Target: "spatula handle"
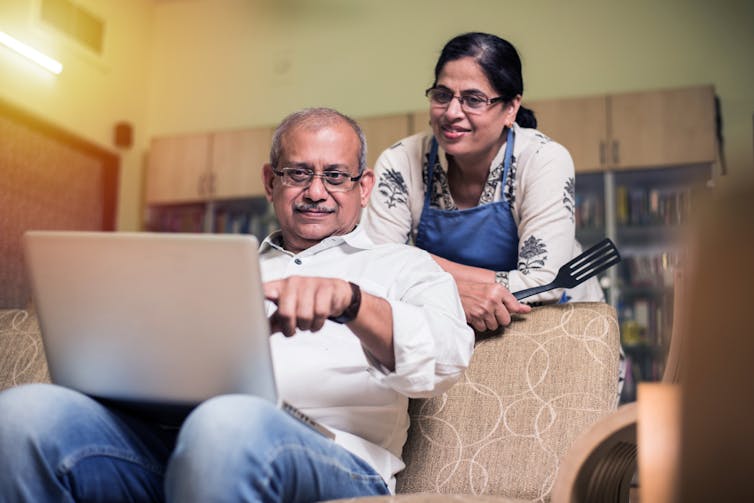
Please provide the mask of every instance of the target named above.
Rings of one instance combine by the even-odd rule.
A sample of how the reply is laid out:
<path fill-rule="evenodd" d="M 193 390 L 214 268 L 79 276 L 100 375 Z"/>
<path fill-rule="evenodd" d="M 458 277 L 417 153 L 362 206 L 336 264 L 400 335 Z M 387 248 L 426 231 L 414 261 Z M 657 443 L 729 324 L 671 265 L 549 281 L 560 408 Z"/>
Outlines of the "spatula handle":
<path fill-rule="evenodd" d="M 555 283 L 551 283 L 534 287 L 518 291 L 513 294 L 517 300 L 521 300 L 530 296 L 547 291 L 555 287 Z"/>

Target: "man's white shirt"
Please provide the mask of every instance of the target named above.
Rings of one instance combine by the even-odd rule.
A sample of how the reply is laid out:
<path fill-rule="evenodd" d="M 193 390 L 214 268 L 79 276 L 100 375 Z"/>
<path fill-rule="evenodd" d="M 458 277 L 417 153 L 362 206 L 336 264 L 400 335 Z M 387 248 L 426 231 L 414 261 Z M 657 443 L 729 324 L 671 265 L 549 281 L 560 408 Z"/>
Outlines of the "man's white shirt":
<path fill-rule="evenodd" d="M 371 464 L 394 490 L 396 473 L 405 466 L 400 458 L 409 423 L 407 408 L 409 397 L 426 397 L 442 393 L 458 379 L 468 365 L 473 348 L 474 335 L 467 323 L 453 278 L 439 267 L 426 252 L 412 246 L 396 244 L 374 245 L 360 227 L 344 236 L 333 236 L 298 254 L 287 252 L 279 244 L 281 236 L 277 233 L 266 238 L 259 249 L 263 282 L 295 275 L 339 278 L 355 283 L 365 292 L 386 299 L 391 305 L 395 354 L 395 371 L 390 372 L 369 355 L 348 327 L 330 321 L 318 332 L 301 331 L 288 339 L 280 333 L 272 334 L 271 343 L 277 385 L 281 397 L 336 433 L 336 442 Z M 275 311 L 275 305 L 268 301 L 268 315 Z"/>

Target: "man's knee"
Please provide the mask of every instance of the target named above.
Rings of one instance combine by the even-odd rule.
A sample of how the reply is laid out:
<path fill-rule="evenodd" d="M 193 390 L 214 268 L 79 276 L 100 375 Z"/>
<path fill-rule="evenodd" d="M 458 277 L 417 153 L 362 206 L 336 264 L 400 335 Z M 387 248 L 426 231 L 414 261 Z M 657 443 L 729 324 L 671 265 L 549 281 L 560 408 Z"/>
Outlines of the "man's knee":
<path fill-rule="evenodd" d="M 35 431 L 41 428 L 48 428 L 55 423 L 56 418 L 66 413 L 63 404 L 75 399 L 75 393 L 63 388 L 48 384 L 37 383 L 22 385 L 4 390 L 0 395 L 0 415 L 3 419 L 0 423 L 0 438 L 19 436 L 18 433 Z"/>
<path fill-rule="evenodd" d="M 217 448 L 221 450 L 226 450 L 241 439 L 245 442 L 253 441 L 256 434 L 266 436 L 270 433 L 268 426 L 279 421 L 280 409 L 268 401 L 257 397 L 246 395 L 226 395 L 212 398 L 198 406 L 189 416 L 182 426 L 179 441 L 188 448 L 194 444 L 201 444 L 203 449 Z"/>
<path fill-rule="evenodd" d="M 49 384 L 35 383 L 8 389 L 0 393 L 0 452 L 14 452 L 19 459 L 27 455 L 35 456 L 61 441 L 65 434 L 66 429 L 79 423 L 80 414 L 87 415 L 85 404 L 89 401 L 87 397 L 69 389 Z"/>

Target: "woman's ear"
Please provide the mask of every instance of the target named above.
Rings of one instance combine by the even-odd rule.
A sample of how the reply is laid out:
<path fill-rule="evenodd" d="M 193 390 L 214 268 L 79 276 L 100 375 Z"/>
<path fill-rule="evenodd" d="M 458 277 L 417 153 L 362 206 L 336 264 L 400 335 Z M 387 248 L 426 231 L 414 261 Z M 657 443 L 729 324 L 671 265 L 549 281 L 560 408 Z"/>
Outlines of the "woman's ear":
<path fill-rule="evenodd" d="M 515 122 L 518 111 L 521 105 L 522 97 L 520 94 L 509 101 L 506 105 L 507 109 L 506 122 L 506 127 L 512 127 Z"/>

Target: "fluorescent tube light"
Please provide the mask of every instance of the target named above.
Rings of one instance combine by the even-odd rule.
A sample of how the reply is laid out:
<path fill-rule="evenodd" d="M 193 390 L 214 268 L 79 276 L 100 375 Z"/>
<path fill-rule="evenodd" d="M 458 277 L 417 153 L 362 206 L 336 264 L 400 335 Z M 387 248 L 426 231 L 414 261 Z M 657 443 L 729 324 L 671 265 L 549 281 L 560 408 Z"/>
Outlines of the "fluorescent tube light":
<path fill-rule="evenodd" d="M 21 55 L 27 58 L 51 72 L 55 74 L 59 74 L 62 71 L 63 67 L 61 63 L 49 57 L 37 50 L 27 45 L 12 37 L 4 32 L 0 31 L 0 43 L 15 51 Z"/>

